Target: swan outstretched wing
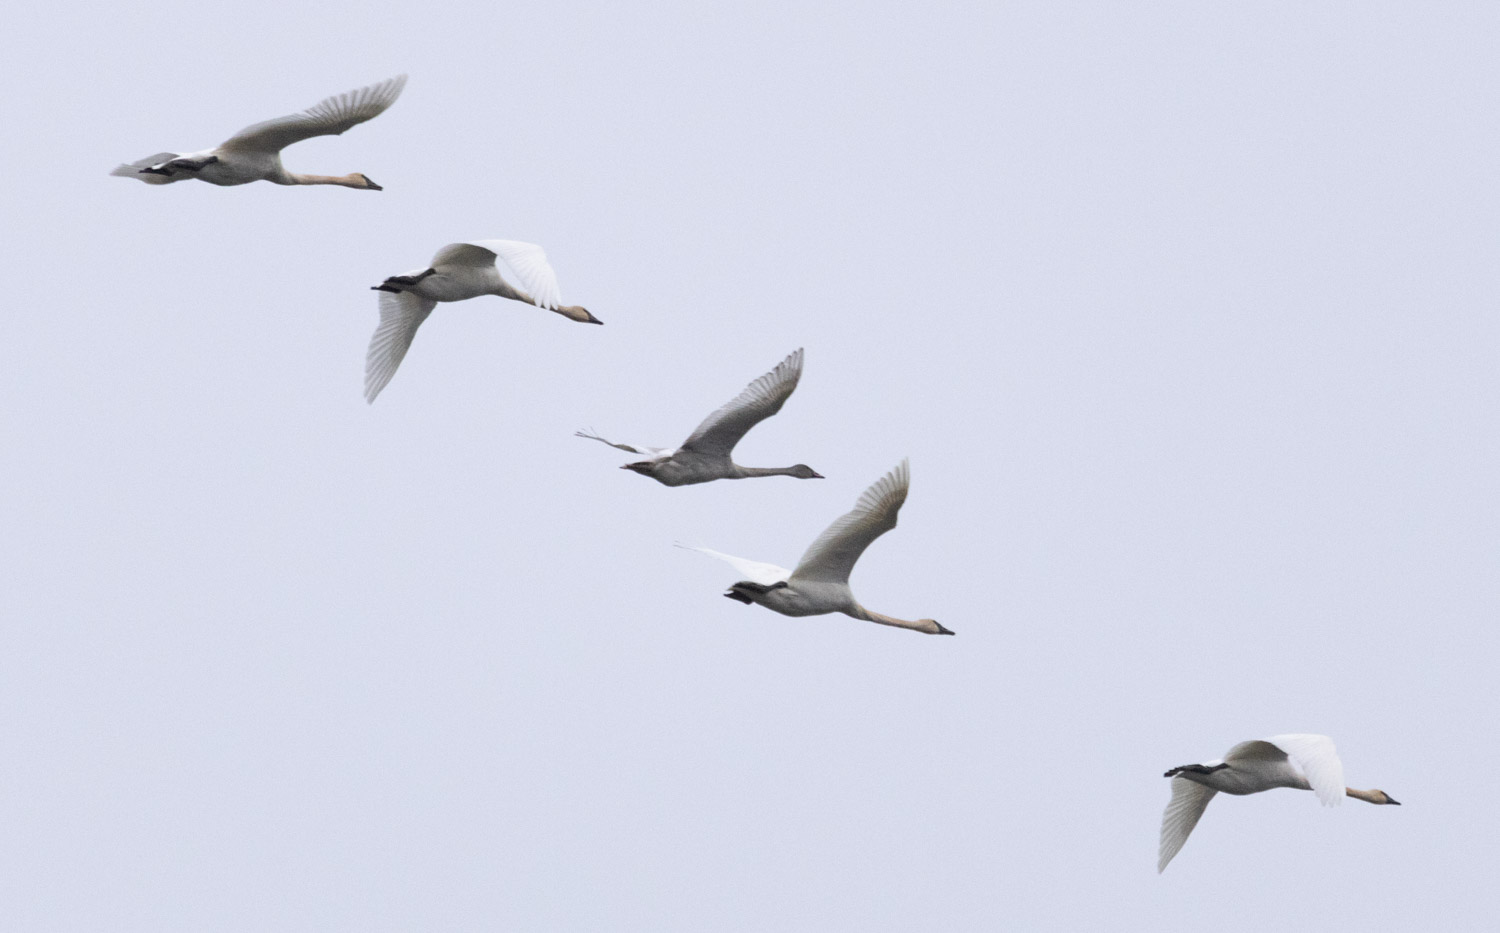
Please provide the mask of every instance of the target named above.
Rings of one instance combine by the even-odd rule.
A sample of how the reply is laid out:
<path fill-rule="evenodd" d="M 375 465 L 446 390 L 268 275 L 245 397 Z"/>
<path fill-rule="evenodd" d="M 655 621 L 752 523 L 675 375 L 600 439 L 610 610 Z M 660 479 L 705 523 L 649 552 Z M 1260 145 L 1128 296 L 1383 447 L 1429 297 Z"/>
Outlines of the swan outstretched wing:
<path fill-rule="evenodd" d="M 302 112 L 269 120 L 244 128 L 222 144 L 219 149 L 246 152 L 278 152 L 284 147 L 315 136 L 339 134 L 384 112 L 401 94 L 407 79 L 405 74 L 375 84 L 328 98 Z"/>
<path fill-rule="evenodd" d="M 379 296 L 380 320 L 367 351 L 365 375 L 365 398 L 371 404 L 393 376 L 408 350 L 418 328 L 435 307 L 436 302 L 408 292 L 383 292 Z"/>
<path fill-rule="evenodd" d="M 719 559 L 731 565 L 748 581 L 767 586 L 787 581 L 792 575 L 792 571 L 772 564 L 755 561 L 727 554 L 706 548 L 678 543 L 677 547 L 700 552 Z"/>
<path fill-rule="evenodd" d="M 527 242 L 502 240 L 477 240 L 450 244 L 438 251 L 432 262 L 434 268 L 442 264 L 485 267 L 493 265 L 497 258 L 504 261 L 514 274 L 525 292 L 529 294 L 539 307 L 556 310 L 561 304 L 560 293 L 555 272 L 549 263 L 542 247 Z"/>
<path fill-rule="evenodd" d="M 852 568 L 867 547 L 882 534 L 896 527 L 898 511 L 906 499 L 909 486 L 909 463 L 904 459 L 896 468 L 869 487 L 860 497 L 853 509 L 835 521 L 811 544 L 798 563 L 793 575 L 800 580 L 847 583 Z"/>
<path fill-rule="evenodd" d="M 799 348 L 787 357 L 770 372 L 754 380 L 739 395 L 707 417 L 683 444 L 681 448 L 700 453 L 727 457 L 743 436 L 759 422 L 777 413 L 798 384 L 802 370 L 803 350 Z"/>
<path fill-rule="evenodd" d="M 180 154 L 171 152 L 163 152 L 126 164 L 121 164 L 109 173 L 113 176 L 133 177 L 150 184 L 168 184 L 189 177 L 186 173 L 169 174 L 142 173 L 142 169 L 149 168 L 177 158 Z"/>
<path fill-rule="evenodd" d="M 1158 871 L 1162 872 L 1180 850 L 1201 817 L 1206 807 L 1217 791 L 1180 776 L 1174 776 L 1171 782 L 1172 796 L 1164 812 L 1160 833 Z"/>
<path fill-rule="evenodd" d="M 1342 764 L 1332 740 L 1328 736 L 1312 734 L 1289 734 L 1270 737 L 1264 741 L 1281 750 L 1288 759 L 1304 773 L 1313 791 L 1324 806 L 1334 806 L 1342 802 L 1346 793 Z"/>
<path fill-rule="evenodd" d="M 632 445 L 613 442 L 591 431 L 575 431 L 575 436 L 597 440 L 610 446 L 628 452 L 646 455 L 658 458 L 664 455 L 669 455 L 672 451 L 668 449 L 649 447 L 642 445 Z"/>

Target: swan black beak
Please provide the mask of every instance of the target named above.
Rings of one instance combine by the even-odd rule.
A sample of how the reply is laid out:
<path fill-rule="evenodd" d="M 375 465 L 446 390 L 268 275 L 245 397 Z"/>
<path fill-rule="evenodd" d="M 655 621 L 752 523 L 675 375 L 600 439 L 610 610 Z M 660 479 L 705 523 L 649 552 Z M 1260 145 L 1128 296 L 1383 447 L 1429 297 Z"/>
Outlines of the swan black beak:
<path fill-rule="evenodd" d="M 1387 795 L 1388 803 L 1392 805 L 1401 805 L 1400 802 L 1392 798 L 1389 798 L 1389 795 Z"/>
<path fill-rule="evenodd" d="M 382 191 L 383 187 L 374 182 L 366 176 L 364 176 L 367 183 L 367 189 L 370 190 Z"/>
<path fill-rule="evenodd" d="M 936 634 L 945 635 L 956 635 L 954 631 L 950 630 L 938 623 L 934 619 L 934 623 L 937 627 L 938 631 Z"/>
<path fill-rule="evenodd" d="M 827 478 L 821 474 L 814 472 L 811 478 L 816 478 L 820 479 L 822 478 Z"/>

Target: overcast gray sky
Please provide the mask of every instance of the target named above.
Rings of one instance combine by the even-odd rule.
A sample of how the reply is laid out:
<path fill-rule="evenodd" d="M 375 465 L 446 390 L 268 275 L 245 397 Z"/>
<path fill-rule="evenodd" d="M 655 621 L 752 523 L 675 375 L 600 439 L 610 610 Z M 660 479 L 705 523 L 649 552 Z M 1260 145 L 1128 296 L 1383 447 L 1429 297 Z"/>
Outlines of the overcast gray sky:
<path fill-rule="evenodd" d="M 1500 13 L 1492 4 L 1061 4 L 273 3 L 251 8 L 35 5 L 8 25 L 3 193 L 11 300 L 0 355 L 4 652 L 0 652 L 0 877 L 7 927 L 25 931 L 832 930 L 1475 928 L 1495 921 L 1498 819 L 1483 797 L 1496 769 L 1497 547 Z M 938 639 L 833 616 L 794 620 L 721 598 L 733 569 L 671 546 L 681 540 L 783 565 L 904 455 L 914 477 L 900 525 L 865 554 L 852 584 L 872 610 L 940 620 L 958 636 Z M 543 244 L 569 301 L 589 307 L 602 329 L 490 298 L 438 308 L 376 406 L 362 401 L 362 364 L 382 277 L 422 266 L 443 243 L 482 236 Z M 406 94 L 373 123 L 286 150 L 293 171 L 369 174 L 385 192 L 186 183 L 158 189 L 106 175 L 121 160 L 212 147 L 239 128 L 405 71 Z M 1217 800 L 1164 877 L 1154 871 L 1166 767 L 1218 756 L 1243 739 L 1304 730 L 1334 737 L 1352 786 L 1385 788 L 1405 806 L 1324 808 L 1297 791 Z M 807 356 L 799 391 L 736 451 L 749 465 L 809 464 L 829 477 L 666 488 L 616 467 L 629 456 L 571 436 L 576 428 L 666 446 L 799 345 Z"/>

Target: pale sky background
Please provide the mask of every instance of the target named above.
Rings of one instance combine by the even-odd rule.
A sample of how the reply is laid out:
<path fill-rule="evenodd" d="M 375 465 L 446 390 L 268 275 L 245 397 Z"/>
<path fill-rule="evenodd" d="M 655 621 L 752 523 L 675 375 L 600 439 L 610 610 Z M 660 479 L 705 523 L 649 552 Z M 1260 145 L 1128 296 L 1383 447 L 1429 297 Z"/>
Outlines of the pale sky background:
<path fill-rule="evenodd" d="M 729 931 L 1479 929 L 1495 922 L 1500 818 L 1486 796 L 1500 766 L 1497 377 L 1500 207 L 1500 9 L 1493 4 L 570 4 L 499 4 L 34 5 L 8 23 L 3 195 L 11 301 L 0 356 L 0 528 L 0 878 L 8 931 Z M 903 455 L 914 479 L 900 525 L 865 554 L 852 584 L 873 610 L 943 621 L 958 637 L 929 637 L 832 616 L 793 620 L 721 598 L 733 569 L 671 546 L 678 539 L 785 565 Z M 438 308 L 377 405 L 362 401 L 362 364 L 383 276 L 422 266 L 443 243 L 478 237 L 529 240 L 547 248 L 564 294 L 607 322 L 592 328 L 491 297 Z M 291 170 L 368 174 L 387 190 L 150 187 L 106 173 L 161 149 L 207 149 L 247 125 L 404 71 L 406 94 L 373 123 L 286 150 Z M 1385 788 L 1405 806 L 1322 808 L 1305 792 L 1218 799 L 1165 876 L 1154 870 L 1167 767 L 1219 756 L 1242 739 L 1306 730 L 1335 738 L 1352 786 Z M 629 456 L 571 436 L 575 428 L 665 446 L 799 345 L 808 355 L 800 389 L 736 451 L 748 465 L 811 464 L 826 481 L 763 480 L 669 489 L 618 468 Z"/>

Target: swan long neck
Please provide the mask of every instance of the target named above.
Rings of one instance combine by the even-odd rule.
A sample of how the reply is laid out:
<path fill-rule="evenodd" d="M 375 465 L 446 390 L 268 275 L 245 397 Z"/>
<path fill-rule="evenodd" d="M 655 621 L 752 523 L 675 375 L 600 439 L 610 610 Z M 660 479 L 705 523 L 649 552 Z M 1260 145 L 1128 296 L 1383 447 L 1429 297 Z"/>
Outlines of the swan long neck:
<path fill-rule="evenodd" d="M 904 620 L 871 611 L 856 603 L 853 611 L 847 613 L 853 617 L 885 625 L 903 628 L 929 634 L 954 634 L 933 620 L 927 619 L 912 621 Z"/>
<path fill-rule="evenodd" d="M 344 176 L 328 176 L 293 173 L 286 173 L 292 184 L 301 185 L 337 185 L 354 188 L 363 189 L 367 188 L 367 180 L 357 172 Z"/>
<path fill-rule="evenodd" d="M 736 471 L 736 478 L 745 478 L 769 476 L 796 476 L 796 467 L 765 468 L 751 467 L 746 467 L 735 465 Z"/>

